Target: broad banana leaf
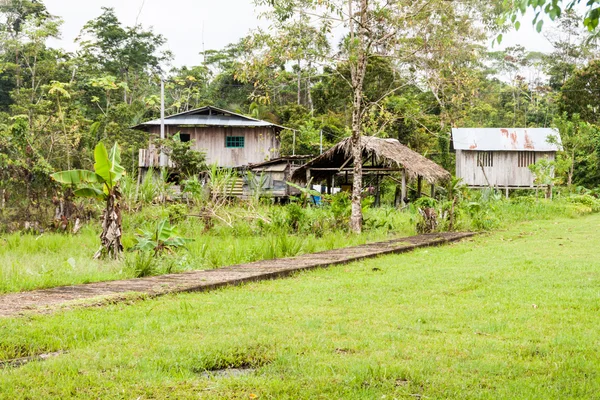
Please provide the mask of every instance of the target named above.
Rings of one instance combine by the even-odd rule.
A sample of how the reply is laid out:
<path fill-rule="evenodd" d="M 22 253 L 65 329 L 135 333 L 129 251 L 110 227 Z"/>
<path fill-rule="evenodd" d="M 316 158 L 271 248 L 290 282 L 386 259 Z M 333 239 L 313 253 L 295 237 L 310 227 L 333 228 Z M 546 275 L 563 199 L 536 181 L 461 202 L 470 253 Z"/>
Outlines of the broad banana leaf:
<path fill-rule="evenodd" d="M 191 242 L 194 240 L 180 237 L 176 227 L 172 227 L 166 218 L 157 223 L 156 230 L 148 231 L 138 230 L 139 235 L 136 239 L 136 245 L 134 246 L 134 250 L 149 251 L 157 249 L 185 247 L 186 244 Z"/>
<path fill-rule="evenodd" d="M 92 171 L 84 170 L 66 170 L 68 171 L 63 171 L 52 174 L 51 177 L 56 181 L 63 184 L 72 184 L 74 185 L 90 183 L 103 183 L 102 178 Z"/>
<path fill-rule="evenodd" d="M 125 168 L 121 164 L 121 158 L 120 149 L 117 143 L 115 143 L 109 154 L 109 159 L 111 163 L 111 172 L 115 174 L 116 178 L 115 179 L 117 182 L 125 173 Z"/>
<path fill-rule="evenodd" d="M 160 221 L 159 221 L 156 232 L 156 239 L 159 241 L 163 241 L 168 240 L 171 235 L 172 234 L 170 224 L 167 222 L 169 221 L 165 219 Z"/>
<path fill-rule="evenodd" d="M 144 252 L 148 252 L 156 250 L 157 242 L 149 239 L 145 237 L 138 237 L 140 238 L 136 238 L 136 243 L 134 247 L 135 250 L 140 250 Z"/>
<path fill-rule="evenodd" d="M 123 176 L 125 170 L 120 164 L 120 151 L 116 142 L 109 155 L 106 148 L 101 141 L 96 147 L 94 152 L 95 162 L 94 167 L 96 174 L 103 178 L 107 185 L 111 190 Z"/>
<path fill-rule="evenodd" d="M 101 142 L 95 147 L 94 154 L 95 162 L 94 167 L 95 173 L 101 177 L 106 183 L 109 187 L 113 188 L 113 178 L 110 172 L 111 168 L 109 157 L 105 145 Z"/>
<path fill-rule="evenodd" d="M 306 188 L 293 183 L 291 182 L 287 182 L 286 180 L 286 184 L 297 189 L 308 196 L 308 195 L 315 196 L 319 196 L 323 195 L 319 192 L 313 189 L 311 189 L 307 187 Z"/>
<path fill-rule="evenodd" d="M 93 198 L 101 200 L 105 200 L 106 199 L 106 195 L 102 190 L 92 187 L 85 187 L 87 188 L 83 188 L 75 190 L 74 193 L 76 196 L 81 197 Z"/>

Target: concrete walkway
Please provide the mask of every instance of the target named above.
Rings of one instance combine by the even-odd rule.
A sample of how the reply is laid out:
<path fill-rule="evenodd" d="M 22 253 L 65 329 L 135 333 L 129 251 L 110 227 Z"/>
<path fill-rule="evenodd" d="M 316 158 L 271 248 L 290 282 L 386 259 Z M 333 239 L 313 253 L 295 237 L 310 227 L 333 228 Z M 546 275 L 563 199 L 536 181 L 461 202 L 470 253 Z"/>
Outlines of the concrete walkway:
<path fill-rule="evenodd" d="M 169 293 L 203 291 L 214 289 L 230 285 L 238 285 L 246 282 L 271 279 L 287 276 L 299 271 L 332 266 L 382 255 L 406 252 L 417 248 L 444 244 L 473 236 L 473 233 L 459 233 L 451 232 L 416 236 L 309 254 L 288 258 L 261 261 L 209 270 L 205 270 L 151 277 L 116 281 L 102 282 L 9 294 L 0 296 L 0 317 L 16 316 L 28 313 L 47 313 L 63 308 L 82 306 L 90 306 L 129 299 L 134 295 L 157 296 Z"/>

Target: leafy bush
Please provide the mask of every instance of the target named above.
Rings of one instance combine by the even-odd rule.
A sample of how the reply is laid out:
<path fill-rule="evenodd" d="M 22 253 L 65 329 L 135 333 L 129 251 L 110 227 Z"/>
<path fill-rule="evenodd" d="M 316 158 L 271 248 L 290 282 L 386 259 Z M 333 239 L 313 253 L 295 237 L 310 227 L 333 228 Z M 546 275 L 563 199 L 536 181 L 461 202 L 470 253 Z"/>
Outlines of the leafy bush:
<path fill-rule="evenodd" d="M 204 187 L 197 176 L 194 176 L 190 178 L 181 182 L 182 193 L 183 193 L 188 203 L 192 202 L 191 203 L 196 205 L 203 204 L 207 201 L 207 195 L 206 191 Z"/>
<path fill-rule="evenodd" d="M 435 208 L 439 205 L 436 199 L 429 197 L 422 197 L 420 198 L 414 202 L 414 206 L 417 208 Z"/>
<path fill-rule="evenodd" d="M 125 266 L 134 272 L 134 276 L 138 278 L 156 275 L 157 271 L 158 261 L 151 252 L 137 252 L 126 258 L 125 262 Z"/>
<path fill-rule="evenodd" d="M 301 226 L 304 219 L 304 210 L 301 206 L 296 203 L 291 203 L 286 206 L 286 210 L 287 214 L 286 222 L 293 232 L 298 232 Z"/>
<path fill-rule="evenodd" d="M 188 211 L 187 206 L 183 204 L 177 203 L 178 204 L 173 204 L 168 207 L 167 212 L 168 210 L 169 221 L 171 225 L 176 225 L 184 221 L 187 217 Z"/>
<path fill-rule="evenodd" d="M 583 205 L 587 207 L 593 212 L 600 212 L 600 200 L 589 194 L 583 194 L 581 195 L 572 195 L 566 198 L 566 201 L 573 204 L 579 204 Z"/>
<path fill-rule="evenodd" d="M 169 157 L 171 162 L 175 165 L 174 172 L 186 178 L 197 175 L 202 171 L 206 169 L 206 157 L 205 153 L 192 149 L 193 142 L 182 142 L 180 139 L 180 134 L 178 133 L 171 138 L 156 140 L 158 147 L 162 147 L 164 151 Z"/>
<path fill-rule="evenodd" d="M 341 228 L 348 228 L 351 215 L 351 200 L 349 194 L 346 192 L 341 192 L 331 196 L 331 201 L 330 203 L 335 225 Z"/>
<path fill-rule="evenodd" d="M 142 180 L 137 191 L 137 196 L 136 201 L 138 201 L 141 206 L 148 205 L 152 204 L 157 196 L 157 188 L 155 182 L 154 173 L 154 169 L 149 168 Z"/>
<path fill-rule="evenodd" d="M 467 209 L 470 215 L 471 219 L 471 225 L 473 229 L 482 231 L 491 230 L 497 228 L 500 224 L 500 219 L 493 214 L 494 209 L 488 204 L 484 204 L 476 202 L 471 202 L 467 204 Z"/>

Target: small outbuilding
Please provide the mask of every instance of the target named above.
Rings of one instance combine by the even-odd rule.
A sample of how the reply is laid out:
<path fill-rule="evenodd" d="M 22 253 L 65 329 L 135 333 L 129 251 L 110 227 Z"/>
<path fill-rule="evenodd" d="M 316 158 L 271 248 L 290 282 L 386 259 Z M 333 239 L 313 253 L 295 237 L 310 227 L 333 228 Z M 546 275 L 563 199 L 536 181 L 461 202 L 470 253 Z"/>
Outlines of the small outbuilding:
<path fill-rule="evenodd" d="M 407 184 L 410 179 L 417 182 L 417 191 L 420 196 L 422 180 L 427 181 L 433 189 L 436 184 L 441 184 L 451 179 L 451 174 L 441 166 L 403 145 L 396 139 L 388 139 L 366 136 L 362 136 L 361 140 L 363 163 L 363 174 L 372 178 L 376 191 L 376 199 L 379 200 L 379 184 L 382 178 L 394 174 L 400 174 L 400 179 L 392 178 L 402 186 L 398 194 L 396 203 L 404 202 L 407 197 Z M 326 182 L 329 189 L 338 184 L 343 187 L 349 184 L 354 165 L 351 138 L 346 138 L 321 155 L 315 158 L 296 170 L 292 176 L 293 180 L 306 185 L 310 180 L 314 183 Z"/>
<path fill-rule="evenodd" d="M 560 138 L 559 133 L 556 129 L 548 128 L 458 128 L 452 130 L 452 138 L 453 146 L 456 152 L 456 176 L 462 179 L 465 184 L 472 188 L 485 187 L 495 187 L 508 189 L 527 188 L 535 188 L 535 176 L 528 167 L 543 158 L 554 161 L 560 145 Z"/>
<path fill-rule="evenodd" d="M 250 172 L 244 178 L 243 193 L 244 197 L 255 196 L 257 188 L 262 195 L 274 198 L 275 200 L 284 201 L 291 196 L 300 194 L 300 191 L 286 183 L 292 180 L 292 175 L 304 162 L 313 157 L 306 155 L 294 155 L 290 156 L 285 156 L 271 160 L 256 164 L 251 164 L 243 169 Z"/>

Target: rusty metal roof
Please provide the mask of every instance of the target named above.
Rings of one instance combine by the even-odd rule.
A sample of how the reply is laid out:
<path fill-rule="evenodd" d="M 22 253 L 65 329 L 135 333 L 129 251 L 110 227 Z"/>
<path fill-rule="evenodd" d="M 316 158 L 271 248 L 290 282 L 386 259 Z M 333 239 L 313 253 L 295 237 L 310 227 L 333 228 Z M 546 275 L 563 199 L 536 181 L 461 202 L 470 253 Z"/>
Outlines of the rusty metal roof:
<path fill-rule="evenodd" d="M 452 137 L 454 148 L 458 150 L 489 151 L 525 151 L 548 152 L 558 151 L 561 142 L 559 133 L 556 129 L 550 128 L 456 128 L 452 130 Z M 550 143 L 549 141 L 552 137 L 556 138 L 556 143 Z"/>

